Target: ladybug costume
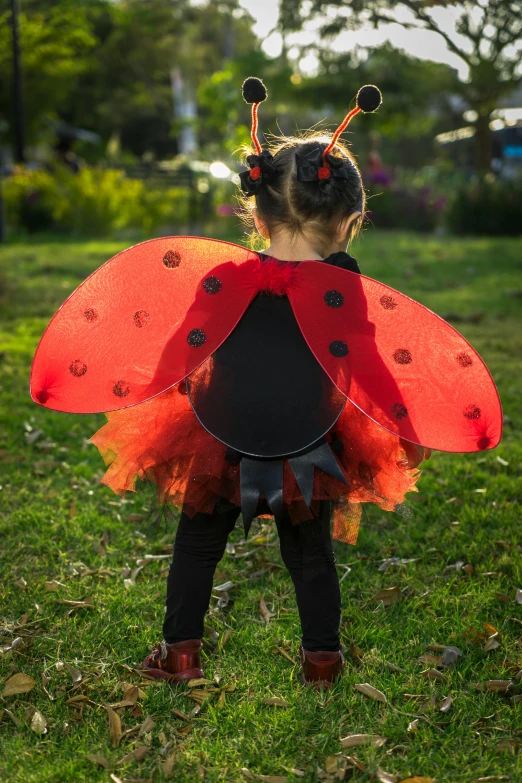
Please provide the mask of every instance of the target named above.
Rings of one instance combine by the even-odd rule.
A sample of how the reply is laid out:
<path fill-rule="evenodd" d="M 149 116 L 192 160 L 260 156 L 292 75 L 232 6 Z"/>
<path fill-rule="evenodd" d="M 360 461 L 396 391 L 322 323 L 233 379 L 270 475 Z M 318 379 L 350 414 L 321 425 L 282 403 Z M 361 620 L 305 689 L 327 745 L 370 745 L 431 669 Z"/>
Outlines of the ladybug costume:
<path fill-rule="evenodd" d="M 454 328 L 416 301 L 360 273 L 356 260 L 342 252 L 321 261 L 282 261 L 228 242 L 196 237 L 167 237 L 141 243 L 116 255 L 82 283 L 53 317 L 38 346 L 31 371 L 32 400 L 49 409 L 78 413 L 106 412 L 109 421 L 92 438 L 109 467 L 103 481 L 119 493 L 135 489 L 136 478 L 154 480 L 161 501 L 177 504 L 190 516 L 212 512 L 223 499 L 241 509 L 246 537 L 255 516 L 289 514 L 294 524 L 319 515 L 321 501 L 335 501 L 333 538 L 354 544 L 357 538 L 361 502 L 372 502 L 393 511 L 415 487 L 418 465 L 431 449 L 465 453 L 494 448 L 501 438 L 502 416 L 498 394 L 487 367 L 473 348 Z M 296 153 L 297 180 L 326 188 L 343 188 L 354 164 L 331 155 L 337 138 L 356 114 L 377 109 L 382 99 L 379 91 L 371 84 L 359 90 L 356 108 L 348 113 L 324 152 Z M 274 159 L 257 140 L 257 108 L 267 95 L 263 84 L 254 78 L 245 81 L 242 94 L 252 105 L 252 137 L 256 151 L 240 178 L 243 191 L 251 196 L 278 174 Z"/>
<path fill-rule="evenodd" d="M 118 254 L 85 280 L 57 311 L 40 340 L 31 369 L 31 396 L 37 404 L 54 410 L 78 413 L 106 412 L 108 422 L 91 438 L 109 467 L 102 481 L 119 494 L 135 490 L 137 479 L 151 479 L 157 486 L 159 500 L 182 508 L 168 580 L 163 640 L 142 662 L 148 675 L 174 682 L 202 676 L 200 650 L 215 568 L 224 553 L 228 537 L 241 511 L 246 539 L 255 516 L 275 516 L 282 558 L 293 580 L 303 633 L 299 653 L 303 683 L 320 689 L 329 687 L 346 669 L 340 637 L 341 597 L 331 538 L 354 545 L 357 539 L 362 503 L 372 502 L 387 510 L 398 510 L 420 475 L 417 467 L 430 451 L 471 452 L 494 448 L 501 438 L 502 412 L 495 384 L 479 355 L 453 327 L 414 300 L 360 273 L 356 260 L 342 251 L 321 260 L 285 261 L 226 242 L 194 237 L 169 237 L 147 241 Z M 252 139 L 255 149 L 239 179 L 245 195 L 273 198 L 282 169 L 293 173 L 308 204 L 327 204 L 321 216 L 331 218 L 333 203 L 346 215 L 364 212 L 364 197 L 359 172 L 350 157 L 333 154 L 338 137 L 357 113 L 375 111 L 381 103 L 380 91 L 370 84 L 359 90 L 356 107 L 348 113 L 328 144 L 298 143 L 287 170 L 257 140 L 258 108 L 267 95 L 261 80 L 250 78 L 243 84 L 243 96 L 252 106 Z"/>

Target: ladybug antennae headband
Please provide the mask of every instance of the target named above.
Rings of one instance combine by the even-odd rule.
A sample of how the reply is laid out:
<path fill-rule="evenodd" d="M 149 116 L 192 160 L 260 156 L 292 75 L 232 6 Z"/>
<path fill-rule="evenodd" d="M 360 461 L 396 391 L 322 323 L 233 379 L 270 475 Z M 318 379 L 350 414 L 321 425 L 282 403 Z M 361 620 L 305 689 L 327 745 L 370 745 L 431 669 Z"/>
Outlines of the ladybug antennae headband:
<path fill-rule="evenodd" d="M 336 143 L 353 118 L 360 112 L 371 113 L 377 110 L 383 99 L 380 91 L 375 85 L 365 85 L 357 92 L 356 107 L 348 112 L 336 130 L 330 142 L 323 153 L 302 154 L 298 149 L 296 153 L 297 179 L 303 182 L 320 181 L 330 180 L 339 187 L 346 183 L 346 173 L 342 170 L 346 161 L 330 155 Z M 263 184 L 269 184 L 278 173 L 270 152 L 262 148 L 257 136 L 258 124 L 258 107 L 267 97 L 266 87 L 260 79 L 249 76 L 242 85 L 243 99 L 252 106 L 252 118 L 251 137 L 256 151 L 256 155 L 250 155 L 246 158 L 250 170 L 240 173 L 241 187 L 248 196 L 255 195 Z"/>
<path fill-rule="evenodd" d="M 258 124 L 258 107 L 267 97 L 267 89 L 261 80 L 255 77 L 249 77 L 244 82 L 242 88 L 243 97 L 246 102 L 252 105 L 252 117 L 251 138 L 257 154 L 247 156 L 248 171 L 240 173 L 241 188 L 247 196 L 255 195 L 263 184 L 269 184 L 278 173 L 273 162 L 273 157 L 269 151 L 263 150 L 257 136 Z"/>
<path fill-rule="evenodd" d="M 322 165 L 318 173 L 319 179 L 329 179 L 331 171 L 327 158 L 330 154 L 338 140 L 339 136 L 343 133 L 353 118 L 360 112 L 367 113 L 371 113 L 376 111 L 382 102 L 382 95 L 379 89 L 374 85 L 364 85 L 358 92 L 356 98 L 356 107 L 348 112 L 343 120 L 334 133 L 332 138 L 322 156 Z"/>

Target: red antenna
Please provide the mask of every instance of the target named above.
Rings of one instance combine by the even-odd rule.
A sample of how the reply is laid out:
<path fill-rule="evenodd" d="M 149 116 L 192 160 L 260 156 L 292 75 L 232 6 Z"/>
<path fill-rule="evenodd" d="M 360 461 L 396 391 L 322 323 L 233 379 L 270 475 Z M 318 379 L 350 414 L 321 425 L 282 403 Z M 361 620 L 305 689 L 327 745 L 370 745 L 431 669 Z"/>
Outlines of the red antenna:
<path fill-rule="evenodd" d="M 373 85 L 365 85 L 358 91 L 356 99 L 356 107 L 349 111 L 335 132 L 329 144 L 323 154 L 323 165 L 319 170 L 319 179 L 327 179 L 330 175 L 330 168 L 325 158 L 335 146 L 339 137 L 347 127 L 353 118 L 360 112 L 369 113 L 375 112 L 382 102 L 382 95 L 379 89 Z"/>
<path fill-rule="evenodd" d="M 258 126 L 258 110 L 259 104 L 266 100 L 267 96 L 267 91 L 265 86 L 261 80 L 255 77 L 249 77 L 244 82 L 242 86 L 242 92 L 244 100 L 248 103 L 252 105 L 252 117 L 251 138 L 258 155 L 262 154 L 262 148 L 257 136 Z"/>

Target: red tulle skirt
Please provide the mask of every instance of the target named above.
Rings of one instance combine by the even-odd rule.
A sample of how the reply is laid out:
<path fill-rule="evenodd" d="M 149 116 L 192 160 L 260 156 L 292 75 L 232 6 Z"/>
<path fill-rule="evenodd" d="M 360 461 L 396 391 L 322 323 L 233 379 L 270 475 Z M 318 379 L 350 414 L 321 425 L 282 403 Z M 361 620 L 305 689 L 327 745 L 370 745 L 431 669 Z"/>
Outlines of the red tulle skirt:
<path fill-rule="evenodd" d="M 227 447 L 206 431 L 194 415 L 183 383 L 150 400 L 129 408 L 107 414 L 108 421 L 90 438 L 101 453 L 108 468 L 101 481 L 122 496 L 127 490 L 135 491 L 136 479 L 150 479 L 157 485 L 158 501 L 178 505 L 191 517 L 198 512 L 211 513 L 219 496 L 240 507 L 239 468 L 225 459 Z M 416 467 L 429 455 L 426 451 L 398 438 L 375 423 L 348 400 L 340 417 L 326 438 L 330 442 L 334 439 L 342 442 L 342 450 L 335 449 L 337 459 L 347 481 L 346 485 L 316 469 L 312 510 L 316 514 L 320 500 L 335 500 L 333 538 L 354 545 L 357 539 L 362 503 L 369 502 L 391 511 L 404 501 L 406 493 L 416 490 L 415 484 L 421 472 Z M 285 460 L 283 488 L 284 503 L 294 524 L 310 518 L 310 511 L 306 506 L 289 465 Z"/>

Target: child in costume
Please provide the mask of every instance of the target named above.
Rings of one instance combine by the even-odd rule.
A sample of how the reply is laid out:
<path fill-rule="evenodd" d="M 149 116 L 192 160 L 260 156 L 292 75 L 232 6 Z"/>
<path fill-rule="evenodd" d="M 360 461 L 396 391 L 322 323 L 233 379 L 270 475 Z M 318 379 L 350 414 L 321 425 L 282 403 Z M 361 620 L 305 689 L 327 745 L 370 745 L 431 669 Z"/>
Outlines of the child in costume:
<path fill-rule="evenodd" d="M 391 288 L 361 275 L 356 260 L 344 251 L 364 216 L 365 200 L 359 169 L 339 137 L 355 114 L 375 111 L 381 103 L 380 91 L 372 85 L 360 89 L 356 104 L 334 134 L 287 139 L 269 151 L 257 139 L 257 110 L 267 93 L 261 81 L 250 77 L 243 85 L 243 96 L 252 106 L 252 152 L 240 183 L 260 234 L 271 242 L 262 254 L 228 243 L 194 237 L 171 237 L 148 241 L 119 254 L 87 279 L 58 311 L 41 339 L 32 367 L 31 395 L 38 404 L 60 411 L 107 413 L 108 421 L 92 438 L 109 466 L 103 482 L 119 493 L 135 489 L 136 478 L 154 480 L 160 500 L 182 507 L 168 580 L 163 639 L 142 664 L 149 674 L 172 682 L 203 676 L 200 653 L 215 569 L 225 550 L 228 536 L 242 513 L 246 539 L 254 517 L 273 514 L 279 535 L 281 555 L 293 581 L 302 629 L 300 653 L 302 683 L 326 689 L 346 670 L 340 638 L 341 597 L 331 539 L 356 543 L 361 504 L 368 501 L 392 511 L 416 485 L 419 465 L 429 449 L 466 452 L 495 448 L 501 437 L 501 408 L 494 384 L 481 358 L 456 330 L 422 306 Z"/>

